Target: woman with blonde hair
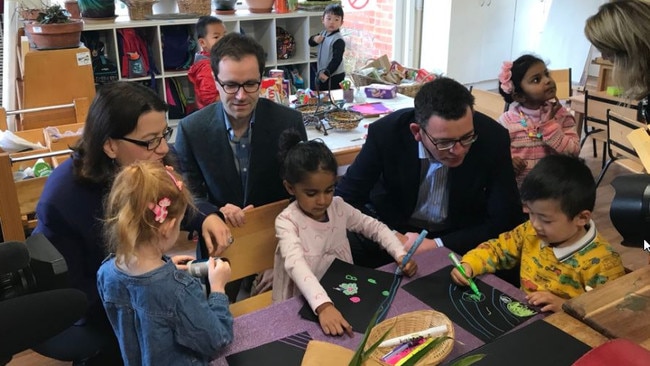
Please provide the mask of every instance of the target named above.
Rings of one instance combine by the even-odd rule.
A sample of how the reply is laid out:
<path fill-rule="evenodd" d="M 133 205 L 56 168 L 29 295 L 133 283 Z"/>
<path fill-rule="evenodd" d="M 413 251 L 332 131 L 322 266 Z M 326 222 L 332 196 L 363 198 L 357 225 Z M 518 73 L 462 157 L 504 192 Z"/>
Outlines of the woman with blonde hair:
<path fill-rule="evenodd" d="M 587 19 L 585 27 L 585 34 L 587 38 L 601 53 L 604 58 L 613 62 L 614 66 L 614 79 L 624 90 L 625 96 L 642 101 L 642 115 L 648 121 L 648 96 L 650 92 L 650 2 L 639 0 L 620 0 L 606 3 L 600 6 L 596 14 Z"/>

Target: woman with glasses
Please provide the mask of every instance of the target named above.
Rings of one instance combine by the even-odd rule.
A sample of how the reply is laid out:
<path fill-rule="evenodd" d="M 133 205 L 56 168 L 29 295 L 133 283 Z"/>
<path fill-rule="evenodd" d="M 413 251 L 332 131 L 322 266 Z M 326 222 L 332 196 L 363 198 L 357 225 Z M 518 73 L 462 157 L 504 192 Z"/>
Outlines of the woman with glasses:
<path fill-rule="evenodd" d="M 367 138 L 359 154 L 336 187 L 336 194 L 355 207 L 372 214 L 393 229 L 406 234 L 406 248 L 411 245 L 422 229 L 428 229 L 429 237 L 420 245 L 420 251 L 445 246 L 458 253 L 464 253 L 480 243 L 516 226 L 523 217 L 512 166 L 508 132 L 495 121 L 480 113 L 473 111 L 474 98 L 463 85 L 449 78 L 441 77 L 424 85 L 415 98 L 414 107 L 399 110 L 369 125 Z M 354 263 L 374 267 L 387 263 L 392 259 L 366 238 L 349 235 Z"/>
<path fill-rule="evenodd" d="M 69 286 L 85 291 L 89 304 L 86 316 L 75 325 L 45 344 L 49 354 L 61 354 L 61 359 L 79 361 L 89 358 L 107 365 L 121 364 L 119 348 L 98 296 L 96 273 L 106 255 L 102 232 L 104 212 L 103 201 L 119 168 L 141 160 L 156 161 L 170 165 L 168 140 L 173 132 L 166 120 L 167 106 L 153 90 L 134 82 L 117 82 L 101 87 L 90 107 L 82 136 L 76 145 L 71 147 L 72 156 L 55 169 L 48 179 L 36 210 L 38 223 L 34 233 L 43 233 L 64 256 L 68 269 Z M 230 230 L 218 216 L 214 215 L 198 215 L 190 226 L 210 233 L 222 250 L 227 244 Z"/>

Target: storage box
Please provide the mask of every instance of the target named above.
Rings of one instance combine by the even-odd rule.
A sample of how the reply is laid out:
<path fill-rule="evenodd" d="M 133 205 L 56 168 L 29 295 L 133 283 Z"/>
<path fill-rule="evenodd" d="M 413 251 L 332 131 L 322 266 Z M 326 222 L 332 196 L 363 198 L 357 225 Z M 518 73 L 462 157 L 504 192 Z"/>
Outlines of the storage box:
<path fill-rule="evenodd" d="M 397 91 L 397 85 L 371 84 L 365 87 L 365 92 L 366 96 L 372 98 L 387 99 L 391 99 L 396 97 Z"/>
<path fill-rule="evenodd" d="M 74 124 L 70 124 L 60 125 L 43 129 L 43 132 L 46 144 L 50 151 L 56 151 L 67 150 L 77 142 L 83 131 L 84 123 L 78 123 Z"/>

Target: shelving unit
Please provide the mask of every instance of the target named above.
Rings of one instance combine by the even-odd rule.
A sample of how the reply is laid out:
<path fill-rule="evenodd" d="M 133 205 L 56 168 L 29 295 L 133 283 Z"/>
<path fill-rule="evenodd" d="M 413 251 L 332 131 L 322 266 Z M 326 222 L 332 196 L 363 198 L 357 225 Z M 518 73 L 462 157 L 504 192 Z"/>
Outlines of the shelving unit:
<path fill-rule="evenodd" d="M 322 27 L 321 19 L 322 13 L 301 11 L 281 14 L 270 13 L 266 14 L 254 14 L 244 10 L 238 10 L 235 15 L 218 15 L 223 22 L 229 32 L 242 32 L 256 39 L 266 51 L 266 70 L 284 66 L 293 66 L 299 71 L 303 78 L 307 88 L 310 83 L 310 64 L 316 62 L 316 57 L 311 55 L 308 43 L 309 36 L 319 32 Z M 182 85 L 185 92 L 192 93 L 192 87 L 189 83 L 186 70 L 165 70 L 163 63 L 162 47 L 163 47 L 161 35 L 165 27 L 176 25 L 186 25 L 192 32 L 198 18 L 186 19 L 133 21 L 126 17 L 121 16 L 112 21 L 85 21 L 84 31 L 99 31 L 100 40 L 105 44 L 106 57 L 117 65 L 120 80 L 151 82 L 151 77 L 131 78 L 123 78 L 119 57 L 117 34 L 117 30 L 123 28 L 145 28 L 152 35 L 151 44 L 153 55 L 153 61 L 160 73 L 154 76 L 158 93 L 167 101 L 167 93 L 165 79 L 178 78 Z M 281 27 L 293 35 L 296 43 L 296 52 L 292 58 L 278 60 L 277 56 L 276 35 L 276 27 Z"/>

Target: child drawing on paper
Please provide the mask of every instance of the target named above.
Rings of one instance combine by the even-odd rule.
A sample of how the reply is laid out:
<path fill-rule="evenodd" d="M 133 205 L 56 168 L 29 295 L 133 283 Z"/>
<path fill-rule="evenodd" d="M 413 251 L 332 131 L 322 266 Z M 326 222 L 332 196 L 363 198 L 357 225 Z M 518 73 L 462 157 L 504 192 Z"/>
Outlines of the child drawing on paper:
<path fill-rule="evenodd" d="M 194 258 L 187 256 L 166 257 L 164 253 L 170 250 L 178 238 L 182 219 L 193 198 L 177 173 L 157 161 L 140 161 L 124 168 L 115 179 L 106 204 L 106 221 L 105 228 L 110 255 L 99 268 L 97 275 L 98 291 L 114 332 L 118 338 L 124 365 L 200 364 L 205 366 L 217 352 L 233 341 L 233 318 L 229 310 L 229 301 L 223 290 L 231 274 L 229 263 L 211 257 L 208 262 L 208 278 L 211 291 L 207 299 L 201 282 L 184 271 L 187 267 L 185 263 Z"/>
<path fill-rule="evenodd" d="M 580 145 L 573 116 L 561 105 L 556 95 L 556 85 L 549 72 L 544 61 L 534 55 L 524 55 L 512 62 L 504 62 L 499 77 L 499 92 L 507 103 L 511 103 L 509 110 L 501 115 L 499 122 L 509 130 L 511 142 L 511 154 L 518 186 L 520 187 L 524 178 L 541 158 L 550 154 L 562 154 L 578 156 L 580 149 Z"/>
<path fill-rule="evenodd" d="M 318 316 L 320 324 L 325 334 L 332 335 L 353 334 L 351 327 L 334 305 L 319 281 L 336 258 L 352 264 L 352 255 L 346 233 L 348 230 L 366 235 L 382 245 L 400 265 L 406 253 L 402 244 L 395 234 L 384 224 L 354 208 L 338 197 L 334 197 L 334 190 L 337 179 L 337 163 L 333 154 L 323 142 L 318 140 L 303 142 L 297 132 L 290 130 L 284 132 L 280 139 L 280 153 L 283 162 L 281 174 L 285 188 L 296 199 L 276 218 L 276 234 L 279 240 L 275 258 L 274 268 L 273 297 L 274 301 L 281 301 L 294 296 L 303 295 L 312 309 Z M 407 276 L 411 276 L 417 272 L 417 264 L 410 259 L 402 269 Z"/>
<path fill-rule="evenodd" d="M 590 170 L 580 159 L 564 155 L 549 155 L 540 160 L 523 181 L 521 188 L 521 198 L 530 219 L 511 231 L 503 233 L 497 238 L 483 243 L 463 256 L 460 262 L 469 278 L 501 269 L 510 269 L 521 263 L 520 279 L 522 290 L 527 293 L 526 299 L 532 306 L 540 306 L 542 311 L 559 311 L 566 300 L 584 293 L 587 286 L 594 288 L 625 274 L 619 254 L 598 233 L 591 217 L 596 195 L 595 183 Z M 454 268 L 451 273 L 452 280 L 459 285 L 468 285 L 467 278 Z"/>

